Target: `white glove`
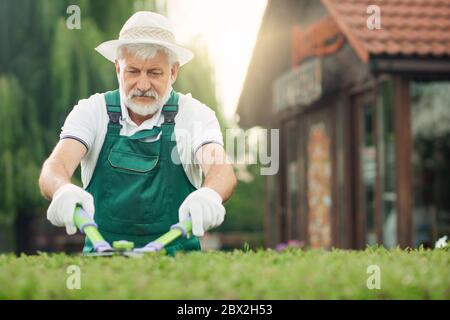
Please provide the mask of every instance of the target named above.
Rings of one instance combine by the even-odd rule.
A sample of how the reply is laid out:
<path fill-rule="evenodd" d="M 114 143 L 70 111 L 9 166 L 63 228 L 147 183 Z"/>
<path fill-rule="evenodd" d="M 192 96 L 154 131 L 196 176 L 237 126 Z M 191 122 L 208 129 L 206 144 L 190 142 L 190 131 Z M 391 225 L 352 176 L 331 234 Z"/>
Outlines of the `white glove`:
<path fill-rule="evenodd" d="M 77 204 L 80 204 L 87 213 L 93 217 L 94 211 L 94 201 L 92 195 L 76 185 L 70 184 L 66 184 L 62 186 L 54 193 L 52 201 L 47 211 L 47 218 L 53 225 L 61 227 L 66 227 L 67 234 L 72 235 L 76 233 L 77 229 L 73 220 L 74 211 Z"/>
<path fill-rule="evenodd" d="M 179 208 L 179 221 L 186 220 L 190 215 L 192 219 L 192 233 L 198 237 L 203 236 L 205 231 L 218 226 L 224 221 L 224 217 L 226 212 L 224 207 L 222 204 L 222 198 L 217 192 L 210 188 L 206 187 L 202 187 L 188 195 Z"/>

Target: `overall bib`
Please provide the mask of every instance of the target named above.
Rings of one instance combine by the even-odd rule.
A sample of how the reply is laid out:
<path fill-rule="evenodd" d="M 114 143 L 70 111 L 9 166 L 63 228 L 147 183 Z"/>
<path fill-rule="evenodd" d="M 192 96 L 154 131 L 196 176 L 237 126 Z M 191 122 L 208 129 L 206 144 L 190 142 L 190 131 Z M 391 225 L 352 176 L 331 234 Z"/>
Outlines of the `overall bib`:
<path fill-rule="evenodd" d="M 94 197 L 95 211 L 94 219 L 103 237 L 110 243 L 119 240 L 133 241 L 136 247 L 142 247 L 168 231 L 170 226 L 178 222 L 178 209 L 186 197 L 196 189 L 189 181 L 180 161 L 175 141 L 171 139 L 174 131 L 175 117 L 178 111 L 178 94 L 173 90 L 170 98 L 163 107 L 164 123 L 159 127 L 140 131 L 129 137 L 120 135 L 121 125 L 119 121 L 121 113 L 119 89 L 105 94 L 106 105 L 109 118 L 109 122 L 105 139 L 91 180 L 86 189 Z M 188 238 L 179 238 L 166 247 L 167 253 L 172 256 L 176 251 L 201 250 L 200 243 L 197 237 L 192 236 Z M 93 252 L 93 247 L 87 237 L 82 253 Z M 161 133 L 159 140 L 144 143 L 143 138 L 156 136 Z M 174 156 L 178 157 L 172 161 L 172 151 Z"/>

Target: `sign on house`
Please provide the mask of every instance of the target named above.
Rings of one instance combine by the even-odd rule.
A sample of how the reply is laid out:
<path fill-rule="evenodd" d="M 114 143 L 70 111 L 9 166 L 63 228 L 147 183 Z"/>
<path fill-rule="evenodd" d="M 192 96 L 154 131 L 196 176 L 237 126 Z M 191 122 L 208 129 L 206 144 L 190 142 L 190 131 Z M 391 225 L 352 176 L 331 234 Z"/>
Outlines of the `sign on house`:
<path fill-rule="evenodd" d="M 329 16 L 321 20 L 312 24 L 306 28 L 302 28 L 297 25 L 292 27 L 292 69 L 281 76 L 275 81 L 273 89 L 274 105 L 277 111 L 280 111 L 290 107 L 295 107 L 299 108 L 308 106 L 320 98 L 324 90 L 322 58 L 331 55 L 341 49 L 345 42 L 344 36 L 332 18 Z"/>
<path fill-rule="evenodd" d="M 274 105 L 277 111 L 280 111 L 289 107 L 302 106 L 306 106 L 317 100 L 322 95 L 322 75 L 321 60 L 317 58 L 308 61 L 284 74 L 275 81 L 274 86 Z"/>

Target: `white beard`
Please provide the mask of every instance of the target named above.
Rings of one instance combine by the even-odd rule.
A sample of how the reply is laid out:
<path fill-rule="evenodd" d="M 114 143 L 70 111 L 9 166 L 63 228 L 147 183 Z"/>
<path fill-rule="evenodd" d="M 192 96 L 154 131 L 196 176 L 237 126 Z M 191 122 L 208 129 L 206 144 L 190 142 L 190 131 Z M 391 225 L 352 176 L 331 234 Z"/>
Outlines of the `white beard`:
<path fill-rule="evenodd" d="M 131 90 L 128 95 L 125 95 L 124 91 L 121 85 L 119 85 L 120 89 L 121 96 L 125 97 L 124 102 L 125 106 L 129 108 L 133 112 L 141 116 L 146 116 L 154 114 L 159 111 L 169 99 L 172 90 L 171 81 L 169 77 L 169 83 L 167 87 L 167 91 L 165 93 L 163 97 L 159 97 L 157 93 L 153 88 L 148 91 L 144 93 L 145 96 L 154 97 L 155 101 L 149 104 L 138 104 L 134 103 L 132 99 L 136 95 L 142 95 L 142 92 L 135 90 Z"/>
<path fill-rule="evenodd" d="M 136 114 L 143 116 L 147 116 L 153 114 L 154 114 L 159 110 L 161 106 L 159 105 L 158 101 L 155 101 L 154 103 L 147 105 L 135 104 L 132 100 L 127 98 L 125 101 L 126 106 L 133 112 Z"/>

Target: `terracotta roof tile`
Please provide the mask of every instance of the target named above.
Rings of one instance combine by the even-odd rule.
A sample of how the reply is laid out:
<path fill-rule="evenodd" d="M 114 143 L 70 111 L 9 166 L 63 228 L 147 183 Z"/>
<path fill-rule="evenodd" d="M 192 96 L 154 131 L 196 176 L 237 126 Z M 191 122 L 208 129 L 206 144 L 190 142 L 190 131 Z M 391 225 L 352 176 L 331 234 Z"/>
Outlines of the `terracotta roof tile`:
<path fill-rule="evenodd" d="M 369 55 L 379 55 L 383 54 L 394 55 L 432 55 L 437 56 L 450 55 L 450 0 L 322 0 L 322 1 L 352 44 L 357 47 L 357 52 L 362 56 L 363 60 L 367 60 Z M 381 30 L 369 30 L 367 26 L 367 19 L 369 15 L 366 9 L 371 5 L 379 5 L 381 12 Z"/>

